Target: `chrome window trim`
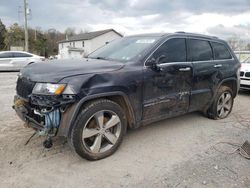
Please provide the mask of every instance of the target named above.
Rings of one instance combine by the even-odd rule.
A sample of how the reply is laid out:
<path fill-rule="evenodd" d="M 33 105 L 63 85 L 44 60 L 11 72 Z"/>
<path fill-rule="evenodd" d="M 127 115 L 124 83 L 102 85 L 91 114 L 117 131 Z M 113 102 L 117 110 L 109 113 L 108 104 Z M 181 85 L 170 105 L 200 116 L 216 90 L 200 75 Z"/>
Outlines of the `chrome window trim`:
<path fill-rule="evenodd" d="M 184 63 L 192 63 L 190 61 L 187 61 L 183 62 L 172 62 L 162 63 L 158 64 L 161 65 L 159 66 L 167 64 L 168 65 L 172 65 Z"/>
<path fill-rule="evenodd" d="M 222 62 L 227 61 L 231 60 L 230 61 L 234 60 L 234 58 L 233 58 L 231 59 L 227 59 L 217 60 L 213 60 L 199 61 L 191 61 L 192 63 L 196 63 L 209 62 L 219 62 L 224 61 Z"/>

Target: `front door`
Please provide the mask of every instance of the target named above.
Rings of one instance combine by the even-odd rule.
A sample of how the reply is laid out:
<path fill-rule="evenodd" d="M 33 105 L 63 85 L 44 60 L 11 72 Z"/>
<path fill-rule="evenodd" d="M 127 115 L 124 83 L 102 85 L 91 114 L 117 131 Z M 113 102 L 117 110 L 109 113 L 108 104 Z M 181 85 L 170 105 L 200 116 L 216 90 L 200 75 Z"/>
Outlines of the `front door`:
<path fill-rule="evenodd" d="M 159 63 L 156 69 L 155 67 L 146 62 L 146 66 L 144 70 L 143 103 L 143 119 L 145 120 L 149 119 L 153 120 L 156 119 L 169 117 L 185 113 L 188 111 L 189 103 L 189 99 L 192 83 L 192 63 L 185 61 L 187 60 L 186 45 L 186 38 L 172 38 L 164 42 L 148 59 L 150 63 L 152 59 Z"/>

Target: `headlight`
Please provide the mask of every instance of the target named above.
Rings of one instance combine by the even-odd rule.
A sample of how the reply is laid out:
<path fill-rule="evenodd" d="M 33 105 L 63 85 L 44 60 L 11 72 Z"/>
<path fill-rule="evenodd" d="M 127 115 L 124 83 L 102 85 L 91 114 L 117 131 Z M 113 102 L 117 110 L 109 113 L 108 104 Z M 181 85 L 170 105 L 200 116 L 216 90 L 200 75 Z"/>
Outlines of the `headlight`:
<path fill-rule="evenodd" d="M 35 94 L 52 95 L 58 95 L 62 94 L 66 87 L 66 84 L 60 84 L 44 83 L 36 83 L 35 87 L 33 89 L 32 93 Z"/>

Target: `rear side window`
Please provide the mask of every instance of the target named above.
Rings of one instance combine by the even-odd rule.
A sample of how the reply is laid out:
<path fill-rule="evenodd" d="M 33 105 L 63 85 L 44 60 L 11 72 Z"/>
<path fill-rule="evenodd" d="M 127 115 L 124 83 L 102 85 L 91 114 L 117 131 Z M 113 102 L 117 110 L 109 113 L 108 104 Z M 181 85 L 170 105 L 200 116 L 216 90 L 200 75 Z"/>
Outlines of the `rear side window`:
<path fill-rule="evenodd" d="M 24 53 L 18 52 L 13 53 L 14 55 L 14 57 L 32 57 L 32 55 Z"/>
<path fill-rule="evenodd" d="M 0 56 L 0 58 L 13 58 L 13 54 L 10 52 L 4 52 L 6 53 L 1 53 Z"/>
<path fill-rule="evenodd" d="M 216 60 L 227 59 L 232 59 L 232 57 L 230 53 L 224 44 L 212 42 L 212 46 L 214 51 L 214 55 Z"/>
<path fill-rule="evenodd" d="M 206 61 L 211 60 L 213 59 L 213 55 L 211 47 L 208 41 L 195 39 L 190 39 L 188 40 L 189 54 L 189 59 L 192 61 Z"/>
<path fill-rule="evenodd" d="M 153 57 L 154 59 L 161 58 L 161 63 L 174 62 L 185 62 L 186 60 L 186 48 L 185 39 L 183 38 L 173 38 L 175 39 L 170 39 L 163 44 L 154 52 Z"/>

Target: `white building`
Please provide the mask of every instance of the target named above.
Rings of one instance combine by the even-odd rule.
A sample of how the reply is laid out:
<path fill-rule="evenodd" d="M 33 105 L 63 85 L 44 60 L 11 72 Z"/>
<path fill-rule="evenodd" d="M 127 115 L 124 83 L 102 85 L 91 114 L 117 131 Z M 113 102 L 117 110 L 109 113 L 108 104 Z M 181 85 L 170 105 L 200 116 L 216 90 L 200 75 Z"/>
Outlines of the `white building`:
<path fill-rule="evenodd" d="M 81 34 L 73 36 L 65 40 L 59 42 L 59 57 L 57 57 L 61 59 L 76 58 L 81 58 L 87 55 L 106 44 L 118 38 L 121 38 L 122 36 L 121 34 L 112 29 L 107 29 L 109 30 L 104 30 L 86 33 Z"/>

